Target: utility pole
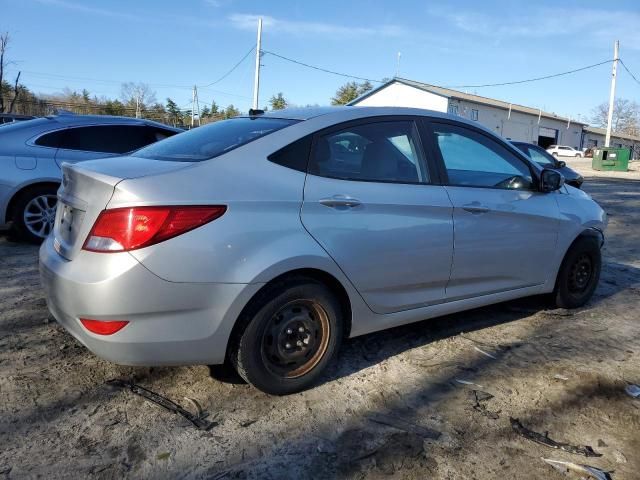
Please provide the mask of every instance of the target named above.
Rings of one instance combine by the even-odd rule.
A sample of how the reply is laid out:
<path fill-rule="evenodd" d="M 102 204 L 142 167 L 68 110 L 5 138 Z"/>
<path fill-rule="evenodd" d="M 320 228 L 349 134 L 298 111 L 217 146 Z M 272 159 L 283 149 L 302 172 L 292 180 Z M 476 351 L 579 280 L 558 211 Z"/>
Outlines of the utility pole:
<path fill-rule="evenodd" d="M 259 88 L 260 64 L 261 50 L 262 19 L 262 18 L 258 18 L 258 23 L 257 37 L 256 52 L 255 67 L 254 88 L 252 110 L 258 110 Z"/>
<path fill-rule="evenodd" d="M 620 41 L 616 40 L 614 46 L 614 55 L 612 71 L 612 77 L 610 95 L 609 104 L 608 117 L 605 141 L 605 147 L 609 147 L 612 130 L 612 125 L 614 109 L 615 95 L 616 82 L 617 72 L 617 66 L 619 58 L 619 42 Z"/>
<path fill-rule="evenodd" d="M 137 91 L 136 93 L 136 118 L 141 118 L 140 99 L 140 95 Z"/>
<path fill-rule="evenodd" d="M 192 93 L 192 98 L 191 121 L 191 127 L 194 127 L 195 117 L 197 114 L 197 120 L 198 126 L 201 126 L 201 122 L 198 93 L 196 84 L 194 85 Z"/>
<path fill-rule="evenodd" d="M 191 117 L 191 121 L 190 125 L 193 129 L 194 124 L 195 106 L 196 91 L 196 87 L 195 84 L 192 90 L 192 100 Z"/>

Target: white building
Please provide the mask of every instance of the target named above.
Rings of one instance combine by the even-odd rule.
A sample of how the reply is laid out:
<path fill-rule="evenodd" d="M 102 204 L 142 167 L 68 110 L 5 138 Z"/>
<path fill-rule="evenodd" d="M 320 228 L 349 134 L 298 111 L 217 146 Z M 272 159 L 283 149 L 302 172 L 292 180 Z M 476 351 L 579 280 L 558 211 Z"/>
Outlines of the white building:
<path fill-rule="evenodd" d="M 426 84 L 401 78 L 394 79 L 372 90 L 350 103 L 350 105 L 369 106 L 401 106 L 427 109 L 454 114 L 477 122 L 508 139 L 535 143 L 545 148 L 553 144 L 567 145 L 578 149 L 582 147 L 583 128 L 586 124 L 534 108 L 523 106 L 489 98 Z"/>
<path fill-rule="evenodd" d="M 640 137 L 625 134 L 613 133 L 611 137 L 610 147 L 627 148 L 631 149 L 631 158 L 636 159 L 640 158 Z M 583 146 L 591 148 L 594 147 L 602 147 L 605 143 L 606 129 L 588 126 L 585 126 L 583 130 Z"/>

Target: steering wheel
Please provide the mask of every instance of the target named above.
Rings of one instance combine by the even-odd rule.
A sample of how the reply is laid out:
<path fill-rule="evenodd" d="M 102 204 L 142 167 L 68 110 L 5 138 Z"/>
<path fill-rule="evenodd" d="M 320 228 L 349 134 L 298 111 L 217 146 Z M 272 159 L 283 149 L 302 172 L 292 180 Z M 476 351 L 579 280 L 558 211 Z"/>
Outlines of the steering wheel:
<path fill-rule="evenodd" d="M 525 179 L 519 175 L 515 175 L 504 180 L 495 185 L 495 187 L 507 189 L 522 189 L 525 185 Z"/>

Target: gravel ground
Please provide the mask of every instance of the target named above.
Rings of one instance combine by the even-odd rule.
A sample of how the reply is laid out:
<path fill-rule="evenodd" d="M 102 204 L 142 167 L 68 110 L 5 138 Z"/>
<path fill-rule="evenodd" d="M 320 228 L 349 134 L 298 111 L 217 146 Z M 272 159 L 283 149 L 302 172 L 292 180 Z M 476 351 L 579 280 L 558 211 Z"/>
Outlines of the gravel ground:
<path fill-rule="evenodd" d="M 417 479 L 570 478 L 543 462 L 542 457 L 591 465 L 609 471 L 614 479 L 640 479 L 640 399 L 633 399 L 623 391 L 628 383 L 640 383 L 640 255 L 640 172 L 597 175 L 588 168 L 589 160 L 568 162 L 588 177 L 585 187 L 611 215 L 600 286 L 589 306 L 575 311 L 548 310 L 538 298 L 502 304 L 348 340 L 319 387 L 289 397 L 270 397 L 242 384 L 220 382 L 212 377 L 208 367 L 158 368 L 120 367 L 95 357 L 48 317 L 37 273 L 37 248 L 0 239 L 0 477 L 188 478 L 413 478 Z M 184 418 L 105 382 L 113 378 L 133 381 L 194 411 L 196 401 L 216 425 L 208 431 L 198 430 Z M 552 449 L 524 438 L 513 432 L 509 417 L 517 418 L 527 427 L 560 442 L 590 446 L 603 456 L 590 458 Z"/>

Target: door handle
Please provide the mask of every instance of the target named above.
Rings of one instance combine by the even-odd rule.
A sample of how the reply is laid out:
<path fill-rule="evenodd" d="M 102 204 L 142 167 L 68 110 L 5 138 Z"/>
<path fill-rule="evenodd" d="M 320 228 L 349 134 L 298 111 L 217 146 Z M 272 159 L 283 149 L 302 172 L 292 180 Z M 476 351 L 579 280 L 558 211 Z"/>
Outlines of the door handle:
<path fill-rule="evenodd" d="M 483 206 L 478 202 L 472 202 L 471 204 L 467 204 L 462 206 L 463 210 L 464 210 L 473 214 L 480 214 L 489 212 L 489 208 L 485 206 Z"/>
<path fill-rule="evenodd" d="M 320 199 L 319 203 L 328 207 L 334 208 L 339 207 L 347 207 L 351 208 L 359 206 L 362 202 L 355 198 L 345 195 L 336 195 L 326 198 Z"/>

